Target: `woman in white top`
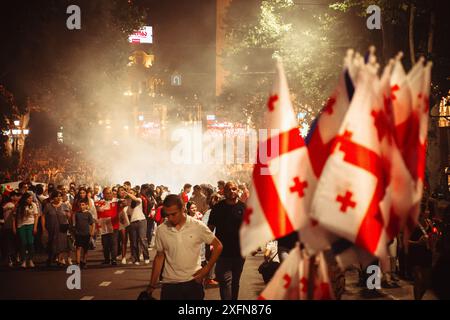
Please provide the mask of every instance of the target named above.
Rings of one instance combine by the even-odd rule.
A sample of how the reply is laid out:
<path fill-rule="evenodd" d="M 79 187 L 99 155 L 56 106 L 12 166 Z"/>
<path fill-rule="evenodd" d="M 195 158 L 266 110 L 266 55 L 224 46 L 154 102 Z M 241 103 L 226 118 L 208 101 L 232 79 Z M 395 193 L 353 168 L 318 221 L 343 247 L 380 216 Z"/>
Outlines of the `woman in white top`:
<path fill-rule="evenodd" d="M 195 219 L 198 220 L 202 221 L 203 215 L 202 213 L 197 210 L 197 206 L 194 202 L 190 201 L 186 204 L 187 214 L 189 215 Z"/>
<path fill-rule="evenodd" d="M 131 203 L 131 199 L 127 198 L 127 194 L 126 190 L 124 186 L 119 186 L 117 189 L 117 193 L 119 208 L 119 220 L 120 224 L 119 229 L 120 234 L 119 235 L 118 247 L 121 251 L 122 257 L 121 264 L 127 264 L 127 258 L 126 260 L 128 238 L 129 228 L 130 223 L 128 213 L 128 207 Z"/>
<path fill-rule="evenodd" d="M 18 204 L 16 212 L 16 217 L 13 221 L 13 230 L 14 234 L 18 233 L 20 240 L 20 252 L 23 268 L 27 268 L 27 261 L 29 261 L 29 267 L 34 267 L 35 266 L 32 260 L 34 253 L 34 236 L 37 232 L 38 218 L 39 215 L 37 205 L 33 201 L 33 195 L 30 193 L 25 193 L 21 198 Z"/>
<path fill-rule="evenodd" d="M 141 248 L 144 259 L 145 265 L 150 263 L 149 257 L 148 246 L 147 238 L 146 240 L 147 223 L 142 207 L 142 200 L 136 196 L 136 192 L 134 190 L 130 190 L 130 192 L 126 195 L 131 199 L 131 203 L 128 209 L 128 213 L 130 217 L 130 224 L 129 228 L 131 251 L 132 256 L 135 264 L 138 265 L 140 264 L 140 250 Z"/>

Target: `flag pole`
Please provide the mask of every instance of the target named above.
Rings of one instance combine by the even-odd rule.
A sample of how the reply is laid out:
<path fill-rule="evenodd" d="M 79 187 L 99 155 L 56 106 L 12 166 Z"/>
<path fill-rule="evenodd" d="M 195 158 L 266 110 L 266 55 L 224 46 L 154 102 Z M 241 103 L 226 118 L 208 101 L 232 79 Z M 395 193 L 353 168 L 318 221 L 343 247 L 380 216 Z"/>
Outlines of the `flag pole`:
<path fill-rule="evenodd" d="M 307 300 L 313 300 L 314 298 L 313 293 L 314 295 L 314 282 L 316 269 L 315 266 L 315 262 L 316 256 L 315 254 L 311 256 L 309 261 L 308 276 L 307 296 Z"/>

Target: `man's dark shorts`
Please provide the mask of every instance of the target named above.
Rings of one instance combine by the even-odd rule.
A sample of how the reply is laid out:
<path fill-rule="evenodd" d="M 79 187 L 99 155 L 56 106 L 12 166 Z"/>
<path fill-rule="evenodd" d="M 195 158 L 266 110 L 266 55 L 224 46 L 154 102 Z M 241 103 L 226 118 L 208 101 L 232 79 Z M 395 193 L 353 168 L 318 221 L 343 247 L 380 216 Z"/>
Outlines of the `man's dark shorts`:
<path fill-rule="evenodd" d="M 77 248 L 79 247 L 83 248 L 84 251 L 88 251 L 89 250 L 90 236 L 88 235 L 76 235 L 75 238 L 75 245 Z"/>

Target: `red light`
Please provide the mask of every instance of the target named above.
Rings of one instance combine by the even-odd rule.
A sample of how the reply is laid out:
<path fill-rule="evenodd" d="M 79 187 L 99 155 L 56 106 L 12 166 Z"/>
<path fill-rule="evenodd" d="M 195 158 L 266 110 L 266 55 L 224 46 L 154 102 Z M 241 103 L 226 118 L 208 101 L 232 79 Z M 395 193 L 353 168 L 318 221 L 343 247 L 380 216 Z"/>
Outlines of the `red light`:
<path fill-rule="evenodd" d="M 434 228 L 432 229 L 433 233 L 437 233 L 437 231 L 438 231 L 436 227 L 432 227 Z"/>

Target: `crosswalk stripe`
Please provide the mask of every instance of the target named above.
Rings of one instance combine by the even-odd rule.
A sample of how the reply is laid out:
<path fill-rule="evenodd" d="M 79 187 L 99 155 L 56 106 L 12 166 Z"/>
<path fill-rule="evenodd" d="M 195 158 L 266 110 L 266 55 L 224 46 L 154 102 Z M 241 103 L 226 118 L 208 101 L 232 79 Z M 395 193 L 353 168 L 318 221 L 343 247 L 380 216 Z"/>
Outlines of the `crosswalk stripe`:
<path fill-rule="evenodd" d="M 122 274 L 126 271 L 124 270 L 118 270 L 113 273 L 115 274 Z"/>
<path fill-rule="evenodd" d="M 92 300 L 94 297 L 95 296 L 84 296 L 79 300 Z"/>
<path fill-rule="evenodd" d="M 107 281 L 100 283 L 99 286 L 104 286 L 105 287 L 110 285 L 112 283 L 110 282 Z"/>

